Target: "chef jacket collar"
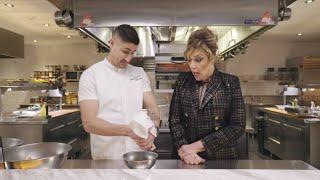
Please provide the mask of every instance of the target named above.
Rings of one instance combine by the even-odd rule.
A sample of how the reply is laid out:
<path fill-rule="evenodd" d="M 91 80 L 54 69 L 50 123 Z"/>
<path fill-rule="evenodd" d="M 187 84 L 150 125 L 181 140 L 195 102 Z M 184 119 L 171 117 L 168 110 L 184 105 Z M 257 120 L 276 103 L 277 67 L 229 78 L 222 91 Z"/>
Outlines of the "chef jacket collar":
<path fill-rule="evenodd" d="M 106 57 L 105 59 L 105 63 L 108 68 L 115 72 L 120 73 L 124 73 L 126 71 L 127 67 L 123 68 L 119 68 L 110 63 L 108 59 Z"/>

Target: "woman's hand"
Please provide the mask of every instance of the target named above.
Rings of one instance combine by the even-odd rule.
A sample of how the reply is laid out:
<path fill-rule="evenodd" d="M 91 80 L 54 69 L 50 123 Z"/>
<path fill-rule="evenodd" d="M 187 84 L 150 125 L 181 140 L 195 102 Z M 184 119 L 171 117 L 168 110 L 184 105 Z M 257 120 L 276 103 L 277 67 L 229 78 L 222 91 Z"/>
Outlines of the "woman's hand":
<path fill-rule="evenodd" d="M 178 150 L 178 154 L 183 161 L 187 164 L 195 165 L 198 164 L 203 163 L 205 160 L 200 157 L 197 153 L 201 152 L 205 150 L 203 145 L 201 141 L 198 141 L 191 144 L 180 146 L 182 147 Z"/>
<path fill-rule="evenodd" d="M 197 141 L 191 144 L 181 146 L 181 147 L 178 151 L 178 155 L 179 155 L 181 159 L 188 154 L 197 154 L 197 153 L 205 151 L 202 141 L 198 140 L 200 141 Z"/>
<path fill-rule="evenodd" d="M 206 161 L 198 155 L 196 154 L 188 154 L 186 155 L 185 155 L 183 160 L 186 164 L 193 165 L 197 165 L 201 163 L 203 163 Z"/>
<path fill-rule="evenodd" d="M 198 152 L 194 149 L 193 149 L 191 145 L 183 145 L 178 151 L 178 155 L 179 155 L 181 159 L 185 159 L 183 158 L 189 154 L 197 154 Z"/>

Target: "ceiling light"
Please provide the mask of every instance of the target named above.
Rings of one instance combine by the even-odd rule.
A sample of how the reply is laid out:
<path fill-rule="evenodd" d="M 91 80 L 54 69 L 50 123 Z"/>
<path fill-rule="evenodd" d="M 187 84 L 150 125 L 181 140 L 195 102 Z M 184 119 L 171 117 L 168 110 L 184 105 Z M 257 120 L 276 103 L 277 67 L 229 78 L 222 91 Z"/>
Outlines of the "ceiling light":
<path fill-rule="evenodd" d="M 33 40 L 34 43 L 37 43 L 39 41 L 37 40 Z"/>
<path fill-rule="evenodd" d="M 71 37 L 71 35 L 67 35 L 67 38 L 70 39 Z"/>
<path fill-rule="evenodd" d="M 305 3 L 308 3 L 306 4 L 314 2 L 314 0 L 305 0 Z"/>
<path fill-rule="evenodd" d="M 47 23 L 43 24 L 45 27 L 49 27 L 49 25 L 50 24 Z"/>
<path fill-rule="evenodd" d="M 301 36 L 302 36 L 302 33 L 299 33 L 296 35 Z"/>
<path fill-rule="evenodd" d="M 14 8 L 13 7 L 15 6 L 12 4 L 5 3 L 4 5 L 8 7 Z"/>

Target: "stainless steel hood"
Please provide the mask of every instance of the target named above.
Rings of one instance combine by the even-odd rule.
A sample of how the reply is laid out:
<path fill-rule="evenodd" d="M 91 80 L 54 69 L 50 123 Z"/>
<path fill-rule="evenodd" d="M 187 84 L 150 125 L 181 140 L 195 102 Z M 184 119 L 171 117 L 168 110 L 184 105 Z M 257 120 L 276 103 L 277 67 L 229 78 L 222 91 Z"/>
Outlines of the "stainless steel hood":
<path fill-rule="evenodd" d="M 275 26 L 279 20 L 283 20 L 290 16 L 285 0 L 231 0 L 227 1 L 223 0 L 181 0 L 177 1 L 167 0 L 139 0 L 135 1 L 129 0 L 89 0 L 68 0 L 63 6 L 60 1 L 48 0 L 59 8 L 69 9 L 73 19 L 72 23 L 69 22 L 67 26 L 78 29 L 85 34 L 99 43 L 99 45 L 108 49 L 107 41 L 110 39 L 112 28 L 124 23 L 129 24 L 136 27 L 141 39 L 141 44 L 139 49 L 144 51 L 138 51 L 138 56 L 154 56 L 154 51 L 152 43 L 186 42 L 190 34 L 195 30 L 202 27 L 208 27 L 218 34 L 219 46 L 219 54 L 226 58 L 233 56 L 247 46 L 249 40 L 261 34 L 265 31 Z"/>
<path fill-rule="evenodd" d="M 268 25 L 274 25 L 277 23 L 278 15 L 278 0 L 227 0 L 229 1 L 221 0 L 181 0 L 177 1 L 167 0 L 138 0 L 134 1 L 130 0 L 106 0 L 73 0 L 74 23 L 74 27 L 110 27 L 125 23 L 135 26 L 196 26 L 219 25 L 230 25 L 261 24 L 259 21 L 267 11 L 273 20 L 274 21 Z"/>
<path fill-rule="evenodd" d="M 23 36 L 5 29 L 1 28 L 0 29 L 0 58 L 24 58 L 24 38 Z"/>

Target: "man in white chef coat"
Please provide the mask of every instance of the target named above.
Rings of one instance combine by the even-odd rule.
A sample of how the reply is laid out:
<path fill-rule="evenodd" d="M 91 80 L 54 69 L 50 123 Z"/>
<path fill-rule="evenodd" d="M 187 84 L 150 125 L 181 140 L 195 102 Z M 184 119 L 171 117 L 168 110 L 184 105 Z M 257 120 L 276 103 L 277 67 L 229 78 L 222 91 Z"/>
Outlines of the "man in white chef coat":
<path fill-rule="evenodd" d="M 158 108 L 153 95 L 151 91 L 149 79 L 144 71 L 141 67 L 136 67 L 129 64 L 133 57 L 139 43 L 139 38 L 137 33 L 133 27 L 124 24 L 117 27 L 113 32 L 111 40 L 109 41 L 110 51 L 104 60 L 93 65 L 81 74 L 79 85 L 79 91 L 78 93 L 82 120 L 85 130 L 90 133 L 92 158 L 95 160 L 100 159 L 121 159 L 123 154 L 130 151 L 139 150 L 154 150 L 153 142 L 156 137 L 149 132 L 148 139 L 143 139 L 136 135 L 128 125 L 136 112 L 141 111 L 144 106 L 147 110 L 154 123 L 154 127 L 149 128 L 151 132 L 158 128 L 160 121 Z"/>

